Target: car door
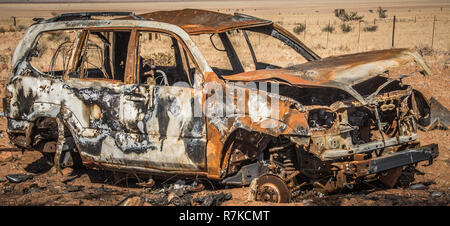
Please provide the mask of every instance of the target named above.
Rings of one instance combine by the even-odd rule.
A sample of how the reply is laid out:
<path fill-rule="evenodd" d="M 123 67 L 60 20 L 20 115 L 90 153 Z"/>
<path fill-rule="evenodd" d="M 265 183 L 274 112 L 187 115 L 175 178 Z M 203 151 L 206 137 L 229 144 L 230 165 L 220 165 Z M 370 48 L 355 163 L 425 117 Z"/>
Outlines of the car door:
<path fill-rule="evenodd" d="M 163 65 L 152 71 L 170 75 L 170 84 L 160 84 L 161 78 L 153 76 L 159 83 L 144 81 L 140 76 L 146 69 L 139 53 L 139 41 L 142 35 L 134 29 L 109 30 L 105 29 L 86 29 L 80 39 L 78 49 L 75 54 L 72 66 L 67 73 L 67 84 L 65 88 L 73 98 L 67 106 L 69 111 L 73 113 L 68 117 L 68 121 L 74 129 L 73 133 L 77 141 L 82 156 L 96 162 L 101 162 L 128 167 L 139 167 L 169 170 L 200 171 L 205 168 L 205 151 L 206 141 L 204 121 L 202 117 L 194 117 L 194 103 L 201 103 L 201 95 L 195 95 L 188 78 L 180 79 L 182 69 L 189 72 L 182 64 L 179 52 L 176 60 L 179 66 L 173 68 L 168 65 Z M 159 38 L 156 43 L 151 43 L 153 47 L 157 49 L 161 43 Z M 154 54 L 155 60 L 161 61 L 161 55 Z M 185 80 L 187 85 L 181 85 L 179 80 Z M 176 39 L 170 36 L 171 41 Z M 170 46 L 170 50 L 176 50 Z"/>
<path fill-rule="evenodd" d="M 135 66 L 136 84 L 127 86 L 123 91 L 121 99 L 120 122 L 126 126 L 126 132 L 116 137 L 116 141 L 124 152 L 134 152 L 141 157 L 135 158 L 137 166 L 143 165 L 160 169 L 175 170 L 190 170 L 195 171 L 205 169 L 206 161 L 206 135 L 204 119 L 202 113 L 196 117 L 194 113 L 196 106 L 201 108 L 201 90 L 194 90 L 190 82 L 189 74 L 195 70 L 189 60 L 186 50 L 174 34 L 141 30 L 136 33 L 136 61 Z"/>
<path fill-rule="evenodd" d="M 117 29 L 101 28 L 85 28 L 82 32 L 74 55 L 65 77 L 66 83 L 61 94 L 64 98 L 65 106 L 67 110 L 66 119 L 69 124 L 82 156 L 91 160 L 116 164 L 126 164 L 121 150 L 115 143 L 115 138 L 119 132 L 127 132 L 126 125 L 122 124 L 119 117 L 121 101 L 123 97 L 124 90 L 128 90 L 131 85 L 125 79 L 126 69 L 128 62 L 129 41 L 134 32 L 128 28 Z"/>

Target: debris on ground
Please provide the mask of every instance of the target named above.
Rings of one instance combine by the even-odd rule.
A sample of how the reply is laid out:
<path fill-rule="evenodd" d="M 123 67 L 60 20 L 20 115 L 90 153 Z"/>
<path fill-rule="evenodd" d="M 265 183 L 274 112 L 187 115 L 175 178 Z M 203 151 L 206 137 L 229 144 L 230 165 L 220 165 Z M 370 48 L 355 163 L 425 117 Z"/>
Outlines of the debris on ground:
<path fill-rule="evenodd" d="M 182 196 L 187 193 L 192 192 L 198 192 L 204 190 L 204 185 L 195 181 L 193 183 L 189 185 L 185 184 L 185 182 L 181 180 L 179 180 L 174 183 L 160 189 L 153 189 L 147 190 L 150 192 L 148 193 L 156 194 L 160 194 L 164 193 L 168 195 L 168 194 L 173 193 L 177 195 L 178 196 Z"/>
<path fill-rule="evenodd" d="M 411 184 L 410 189 L 415 190 L 423 190 L 428 188 L 427 186 L 421 183 L 419 183 L 417 184 L 412 185 Z"/>
<path fill-rule="evenodd" d="M 120 206 L 142 206 L 144 204 L 142 198 L 138 196 L 133 195 L 129 195 L 131 196 L 128 196 L 123 200 L 116 205 Z"/>
<path fill-rule="evenodd" d="M 182 180 L 175 181 L 176 182 L 162 188 L 147 189 L 145 193 L 129 195 L 115 205 L 122 206 L 143 206 L 147 205 L 156 206 L 191 206 L 195 205 L 208 206 L 216 206 L 220 205 L 225 201 L 232 199 L 232 194 L 228 193 L 208 194 L 204 195 L 203 192 L 198 195 L 195 194 L 205 189 L 204 185 L 195 181 L 190 184 L 186 184 L 186 181 Z"/>
<path fill-rule="evenodd" d="M 437 191 L 439 192 L 432 192 L 431 194 L 432 198 L 433 196 L 434 198 L 443 196 L 444 193 L 441 191 Z"/>
<path fill-rule="evenodd" d="M 84 186 L 82 185 L 77 186 L 67 185 L 66 187 L 68 192 L 75 192 L 82 191 L 84 188 Z"/>
<path fill-rule="evenodd" d="M 20 183 L 28 180 L 33 178 L 33 176 L 28 174 L 8 174 L 10 175 L 6 175 L 6 179 L 7 179 L 12 183 Z"/>
<path fill-rule="evenodd" d="M 150 178 L 149 179 L 147 182 L 137 183 L 136 184 L 136 185 L 147 188 L 152 188 L 155 184 L 155 183 L 154 179 Z"/>
<path fill-rule="evenodd" d="M 0 152 L 0 162 L 7 162 L 12 160 L 13 159 L 13 155 L 12 152 Z"/>
<path fill-rule="evenodd" d="M 193 201 L 200 204 L 202 206 L 218 206 L 225 201 L 229 200 L 232 198 L 232 194 L 230 193 L 226 193 L 220 192 L 222 193 L 206 195 L 201 197 L 194 198 Z"/>

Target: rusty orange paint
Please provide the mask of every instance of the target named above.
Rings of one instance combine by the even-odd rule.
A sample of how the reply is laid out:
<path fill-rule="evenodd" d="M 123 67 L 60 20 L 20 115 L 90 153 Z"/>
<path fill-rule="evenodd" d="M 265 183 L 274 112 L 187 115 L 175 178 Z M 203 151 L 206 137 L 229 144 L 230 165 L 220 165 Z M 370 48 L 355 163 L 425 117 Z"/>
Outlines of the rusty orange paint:
<path fill-rule="evenodd" d="M 184 29 L 188 33 L 192 35 L 194 34 L 217 33 L 225 32 L 233 29 L 260 26 L 272 24 L 273 22 L 252 17 L 242 17 L 244 16 L 226 14 L 204 10 L 196 9 L 182 9 L 184 10 L 159 11 L 137 15 L 143 18 L 176 25 Z M 131 17 L 126 17 L 122 18 L 117 18 L 121 20 L 126 19 L 134 19 Z"/>
<path fill-rule="evenodd" d="M 232 81 L 252 82 L 250 81 L 276 81 L 282 83 L 293 85 L 316 86 L 326 85 L 331 81 L 338 81 L 348 85 L 351 85 L 357 78 L 342 73 L 355 68 L 358 66 L 392 60 L 399 65 L 402 65 L 410 61 L 403 58 L 405 56 L 404 53 L 408 49 L 392 49 L 388 50 L 380 50 L 362 53 L 352 54 L 341 56 L 325 58 L 320 60 L 307 62 L 300 65 L 293 66 L 295 70 L 281 69 L 259 70 L 241 73 L 223 77 L 227 80 Z M 372 76 L 380 74 L 378 73 L 372 73 Z"/>
<path fill-rule="evenodd" d="M 127 84 L 134 84 L 137 82 L 136 73 L 137 57 L 137 40 L 139 37 L 137 34 L 137 32 L 134 28 L 131 32 L 130 36 L 130 40 L 127 53 L 127 62 L 125 68 L 125 75 L 124 82 Z"/>
<path fill-rule="evenodd" d="M 207 147 L 207 163 L 208 177 L 213 178 L 220 178 L 220 170 L 224 168 L 226 162 L 230 156 L 230 153 L 223 153 L 231 151 L 224 146 L 229 135 L 234 132 L 232 126 L 235 120 L 238 120 L 240 124 L 245 125 L 253 131 L 270 135 L 275 137 L 288 134 L 293 134 L 300 129 L 307 131 L 308 126 L 306 113 L 291 109 L 291 103 L 287 101 L 279 100 L 279 117 L 282 121 L 274 128 L 279 128 L 283 122 L 287 127 L 282 131 L 275 130 L 264 126 L 265 123 L 272 123 L 273 121 L 262 120 L 261 122 L 253 122 L 249 115 L 249 109 L 245 107 L 245 113 L 242 117 L 230 119 L 227 123 L 228 127 L 225 135 L 222 135 L 216 127 L 206 118 L 207 140 L 208 140 Z M 223 90 L 226 90 L 226 82 L 220 79 L 214 72 L 205 73 L 205 82 L 216 82 L 221 86 Z M 245 99 L 249 101 L 249 94 L 251 90 L 241 87 L 245 95 Z M 209 96 L 204 94 L 202 102 L 204 104 Z M 234 101 L 235 106 L 238 100 L 235 96 Z"/>

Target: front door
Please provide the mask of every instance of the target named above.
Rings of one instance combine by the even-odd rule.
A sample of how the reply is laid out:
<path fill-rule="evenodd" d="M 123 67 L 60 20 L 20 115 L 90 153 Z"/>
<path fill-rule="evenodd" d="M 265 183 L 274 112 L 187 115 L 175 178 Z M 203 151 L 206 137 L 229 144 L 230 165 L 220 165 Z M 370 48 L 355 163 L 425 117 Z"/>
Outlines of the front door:
<path fill-rule="evenodd" d="M 138 31 L 136 38 L 137 53 L 136 64 L 136 85 L 124 91 L 121 104 L 122 123 L 126 125 L 129 132 L 118 139 L 119 143 L 128 145 L 123 145 L 122 150 L 126 152 L 132 151 L 139 152 L 145 152 L 138 161 L 142 164 L 160 169 L 175 170 L 190 170 L 195 171 L 205 169 L 206 159 L 206 133 L 203 115 L 194 115 L 195 107 L 201 106 L 201 95 L 194 95 L 195 91 L 192 87 L 190 78 L 196 70 L 184 48 L 174 36 L 166 33 L 145 31 Z M 128 141 L 136 139 L 136 143 Z"/>

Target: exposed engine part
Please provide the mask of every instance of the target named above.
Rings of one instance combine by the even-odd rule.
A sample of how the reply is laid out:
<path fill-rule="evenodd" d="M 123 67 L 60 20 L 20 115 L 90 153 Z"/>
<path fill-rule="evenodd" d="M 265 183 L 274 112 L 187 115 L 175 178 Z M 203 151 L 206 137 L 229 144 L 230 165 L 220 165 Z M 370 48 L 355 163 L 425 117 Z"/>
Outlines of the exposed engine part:
<path fill-rule="evenodd" d="M 297 152 L 297 156 L 298 168 L 301 174 L 309 178 L 315 179 L 322 178 L 331 174 L 331 165 L 321 160 L 313 154 L 307 152 L 303 149 L 298 149 Z"/>
<path fill-rule="evenodd" d="M 308 122 L 309 126 L 313 129 L 318 129 L 323 128 L 327 129 L 331 127 L 334 123 L 336 119 L 336 113 L 328 111 L 325 109 L 314 109 L 309 112 L 308 118 Z"/>
<path fill-rule="evenodd" d="M 352 143 L 355 144 L 362 144 L 370 141 L 371 135 L 371 125 L 372 127 L 374 122 L 373 117 L 374 117 L 372 112 L 366 108 L 365 107 L 361 107 L 359 108 L 349 108 L 348 111 L 348 120 L 349 124 L 353 126 L 357 126 L 358 130 L 353 130 L 351 131 Z"/>

